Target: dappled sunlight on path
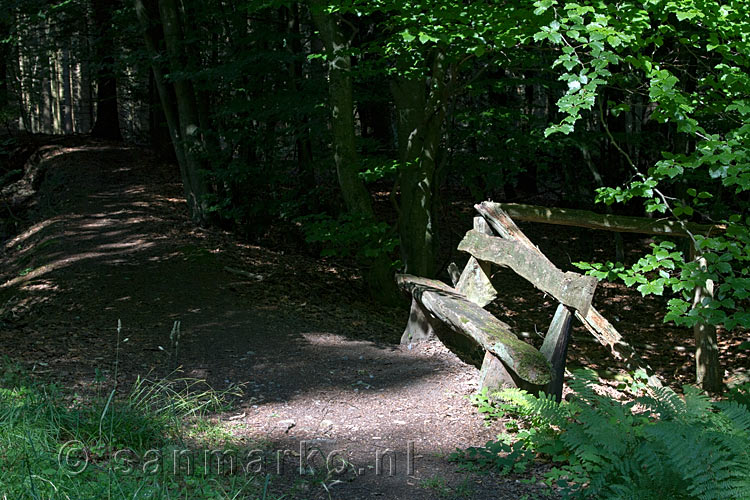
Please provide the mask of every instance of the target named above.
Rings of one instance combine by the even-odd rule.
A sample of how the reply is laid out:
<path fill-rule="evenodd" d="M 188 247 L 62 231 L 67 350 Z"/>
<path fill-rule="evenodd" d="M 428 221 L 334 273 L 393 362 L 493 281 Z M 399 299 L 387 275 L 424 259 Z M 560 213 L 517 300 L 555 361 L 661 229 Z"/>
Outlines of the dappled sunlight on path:
<path fill-rule="evenodd" d="M 232 413 L 223 417 L 235 439 L 295 450 L 304 441 L 320 448 L 341 450 L 349 468 L 343 484 L 331 491 L 343 499 L 369 498 L 378 492 L 388 498 L 432 499 L 433 492 L 418 485 L 436 475 L 455 481 L 461 479 L 444 457 L 455 448 L 482 444 L 496 435 L 502 427 L 485 427 L 466 396 L 476 390 L 476 369 L 465 365 L 439 344 L 429 344 L 410 350 L 397 344 L 406 312 L 375 308 L 362 288 L 356 270 L 237 242 L 229 234 L 195 228 L 187 217 L 176 170 L 137 148 L 101 145 L 60 150 L 43 161 L 44 180 L 34 201 L 27 229 L 3 245 L 0 279 L 0 343 L 5 354 L 79 394 L 101 390 L 96 373 L 111 385 L 117 355 L 119 384 L 129 384 L 139 375 L 165 376 L 178 367 L 185 376 L 202 378 L 218 389 L 238 386 L 244 391 Z M 374 457 L 393 452 L 398 465 L 394 476 L 373 474 Z M 181 322 L 180 338 L 169 337 L 174 321 Z M 406 450 L 412 451 L 413 469 L 404 469 Z M 308 498 L 327 497 L 325 490 L 307 492 Z M 292 484 L 300 478 L 291 474 L 278 479 Z M 118 343 L 115 327 L 119 319 L 124 326 Z M 249 273 L 247 277 L 226 271 L 227 267 Z"/>

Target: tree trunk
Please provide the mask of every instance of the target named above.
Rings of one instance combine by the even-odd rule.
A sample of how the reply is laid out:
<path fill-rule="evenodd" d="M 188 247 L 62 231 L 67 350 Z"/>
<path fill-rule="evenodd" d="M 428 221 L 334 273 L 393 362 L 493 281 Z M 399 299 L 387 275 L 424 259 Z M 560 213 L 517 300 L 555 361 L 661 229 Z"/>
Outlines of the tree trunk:
<path fill-rule="evenodd" d="M 723 372 L 720 361 L 716 327 L 703 321 L 694 324 L 694 336 L 696 347 L 695 355 L 696 367 L 696 384 L 706 391 L 713 393 L 721 393 L 723 388 Z M 714 282 L 708 278 L 703 286 L 696 286 L 692 306 L 696 308 L 703 307 L 703 298 L 713 298 Z M 696 254 L 695 247 L 691 247 L 691 259 L 698 261 L 701 270 L 705 272 L 707 264 L 705 257 Z"/>
<path fill-rule="evenodd" d="M 202 144 L 199 134 L 197 105 L 190 82 L 186 80 L 178 80 L 173 83 L 167 82 L 164 71 L 158 61 L 161 57 L 159 48 L 163 39 L 166 48 L 171 69 L 178 68 L 182 59 L 180 41 L 182 36 L 179 21 L 179 11 L 174 0 L 159 0 L 158 10 L 161 15 L 161 22 L 157 21 L 157 11 L 156 0 L 134 0 L 137 14 L 143 29 L 147 49 L 151 59 L 155 85 L 158 91 L 180 170 L 189 211 L 192 219 L 201 225 L 208 222 L 207 206 L 204 196 L 209 190 L 201 171 L 203 166 L 197 155 L 202 148 Z"/>
<path fill-rule="evenodd" d="M 435 56 L 432 70 L 429 95 L 425 80 L 413 78 L 393 82 L 391 86 L 398 117 L 398 146 L 400 163 L 399 182 L 401 191 L 398 222 L 401 245 L 401 253 L 406 273 L 432 278 L 437 273 L 436 262 L 438 244 L 435 211 L 439 189 L 436 183 L 437 156 L 440 143 L 445 112 L 442 80 L 444 71 L 442 52 Z"/>
<path fill-rule="evenodd" d="M 169 127 L 162 106 L 153 71 L 149 72 L 149 131 L 151 148 L 155 151 L 160 158 L 168 162 L 177 163 L 177 158 L 175 154 L 175 150 L 172 144 Z"/>
<path fill-rule="evenodd" d="M 2 113 L 9 104 L 8 81 L 8 74 L 7 69 L 9 61 L 10 51 L 10 44 L 0 42 L 0 113 Z M 0 40 L 5 40 L 9 35 L 9 25 L 4 19 L 0 19 Z"/>
<path fill-rule="evenodd" d="M 74 130 L 73 115 L 72 75 L 71 66 L 71 50 L 65 47 L 62 51 L 61 69 L 62 67 L 62 93 L 61 116 L 63 131 L 66 134 L 72 134 Z"/>
<path fill-rule="evenodd" d="M 332 122 L 334 158 L 339 183 L 345 203 L 349 211 L 367 216 L 373 216 L 371 197 L 359 175 L 359 160 L 356 148 L 356 138 L 354 124 L 354 109 L 349 46 L 342 33 L 335 14 L 325 13 L 322 2 L 314 1 L 312 5 L 311 14 L 324 45 L 327 56 L 329 71 L 329 102 L 332 112 Z"/>
<path fill-rule="evenodd" d="M 356 147 L 356 137 L 354 123 L 354 108 L 351 72 L 351 60 L 348 49 L 349 45 L 342 33 L 335 14 L 326 13 L 321 2 L 316 1 L 311 3 L 311 15 L 318 30 L 327 55 L 329 74 L 329 102 L 332 112 L 331 124 L 333 135 L 334 158 L 339 185 L 348 211 L 375 220 L 370 194 L 359 175 L 359 158 Z M 394 304 L 399 302 L 399 295 L 393 277 L 390 256 L 381 254 L 371 262 L 366 272 L 366 278 L 371 294 L 382 303 Z"/>
<path fill-rule="evenodd" d="M 304 79 L 302 59 L 303 55 L 302 36 L 300 30 L 300 6 L 297 2 L 285 8 L 286 28 L 289 38 L 288 49 L 292 57 L 289 67 L 289 90 L 298 95 L 302 95 L 302 84 Z M 300 180 L 303 186 L 315 185 L 315 177 L 309 121 L 307 114 L 301 112 L 295 125 L 295 146 Z"/>
<path fill-rule="evenodd" d="M 115 50 L 114 41 L 111 35 L 112 27 L 112 14 L 117 6 L 118 0 L 92 0 L 93 17 L 97 39 L 95 50 L 97 62 L 99 66 L 97 73 L 97 101 L 96 119 L 91 131 L 92 136 L 105 139 L 116 140 L 122 139 L 119 123 L 117 92 L 117 81 L 115 73 L 115 60 L 114 56 Z"/>

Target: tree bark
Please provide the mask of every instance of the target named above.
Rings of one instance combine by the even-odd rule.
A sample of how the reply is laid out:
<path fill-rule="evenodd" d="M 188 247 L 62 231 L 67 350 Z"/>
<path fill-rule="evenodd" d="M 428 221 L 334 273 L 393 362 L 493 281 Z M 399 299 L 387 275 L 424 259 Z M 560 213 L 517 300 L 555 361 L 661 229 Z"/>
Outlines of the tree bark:
<path fill-rule="evenodd" d="M 161 101 L 153 70 L 149 74 L 149 131 L 151 148 L 156 152 L 158 156 L 168 162 L 177 163 L 177 159 L 170 135 L 170 131 Z"/>
<path fill-rule="evenodd" d="M 356 147 L 356 136 L 354 124 L 354 108 L 351 72 L 351 59 L 349 53 L 349 43 L 343 35 L 335 14 L 328 13 L 323 10 L 323 3 L 316 0 L 311 3 L 311 15 L 318 30 L 326 52 L 329 72 L 329 104 L 332 112 L 331 121 L 333 140 L 334 159 L 339 185 L 348 211 L 375 220 L 371 197 L 363 181 L 359 176 L 359 157 Z M 399 299 L 398 292 L 393 279 L 390 256 L 382 254 L 371 262 L 366 272 L 368 285 L 373 296 L 382 302 L 392 304 L 398 303 Z"/>
<path fill-rule="evenodd" d="M 349 211 L 371 217 L 373 213 L 370 195 L 359 175 L 359 159 L 356 148 L 356 137 L 354 125 L 354 109 L 351 70 L 351 59 L 349 53 L 349 44 L 342 33 L 336 15 L 323 11 L 323 2 L 315 1 L 312 4 L 311 14 L 325 48 L 329 71 L 329 103 L 332 114 L 331 124 L 333 136 L 334 159 L 339 183 L 345 203 Z"/>
<path fill-rule="evenodd" d="M 721 393 L 723 388 L 723 372 L 720 362 L 717 335 L 715 326 L 702 321 L 694 324 L 694 336 L 696 348 L 695 354 L 696 372 L 696 384 L 706 391 L 714 393 Z M 704 298 L 713 298 L 714 284 L 712 280 L 707 279 L 704 286 L 697 286 L 694 291 L 693 308 L 703 307 L 702 302 Z M 691 247 L 691 258 L 698 261 L 701 270 L 705 271 L 707 265 L 705 257 L 697 256 L 693 247 Z"/>
<path fill-rule="evenodd" d="M 205 165 L 198 155 L 204 149 L 199 126 L 198 106 L 191 82 L 185 79 L 178 79 L 173 82 L 167 82 L 164 70 L 159 63 L 161 42 L 164 42 L 171 72 L 184 67 L 185 56 L 181 43 L 183 36 L 178 9 L 175 0 L 158 0 L 158 9 L 155 0 L 134 0 L 137 14 L 143 29 L 147 49 L 151 59 L 154 82 L 157 88 L 180 170 L 189 211 L 191 217 L 197 224 L 205 224 L 210 221 L 205 196 L 209 191 L 203 172 Z"/>
<path fill-rule="evenodd" d="M 97 106 L 95 122 L 90 132 L 92 136 L 105 139 L 116 140 L 122 139 L 119 123 L 117 92 L 117 80 L 115 72 L 115 60 L 114 56 L 115 50 L 114 41 L 111 35 L 112 27 L 112 14 L 118 4 L 118 0 L 92 0 L 93 17 L 97 39 L 95 50 L 98 65 L 97 78 Z"/>
<path fill-rule="evenodd" d="M 10 44 L 6 43 L 0 43 L 0 112 L 4 112 L 9 105 L 8 79 L 8 70 L 7 72 L 10 56 Z M 8 23 L 5 19 L 0 19 L 0 40 L 4 40 L 10 35 L 10 27 Z"/>
<path fill-rule="evenodd" d="M 72 134 L 74 130 L 73 115 L 73 104 L 71 60 L 71 52 L 67 47 L 62 50 L 61 70 L 62 82 L 62 94 L 61 113 L 62 129 L 65 134 Z"/>
<path fill-rule="evenodd" d="M 391 84 L 397 115 L 399 159 L 401 163 L 399 173 L 400 198 L 398 223 L 401 245 L 401 254 L 406 273 L 432 278 L 437 272 L 436 263 L 438 244 L 435 210 L 439 189 L 436 172 L 437 158 L 445 115 L 445 107 L 443 91 L 444 59 L 442 52 L 436 52 L 429 79 L 414 78 L 402 79 Z"/>
<path fill-rule="evenodd" d="M 289 39 L 287 46 L 293 60 L 289 64 L 289 90 L 301 96 L 304 77 L 302 60 L 303 56 L 302 35 L 300 31 L 300 6 L 298 2 L 283 8 L 286 19 L 286 29 Z M 295 128 L 295 147 L 301 184 L 306 185 L 315 185 L 315 174 L 313 164 L 313 156 L 309 120 L 308 114 L 300 113 Z"/>

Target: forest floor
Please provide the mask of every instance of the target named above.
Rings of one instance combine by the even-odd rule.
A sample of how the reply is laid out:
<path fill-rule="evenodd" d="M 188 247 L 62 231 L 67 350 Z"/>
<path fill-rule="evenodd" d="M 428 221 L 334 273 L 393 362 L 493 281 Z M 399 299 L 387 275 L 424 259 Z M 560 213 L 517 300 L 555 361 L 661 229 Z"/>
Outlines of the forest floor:
<path fill-rule="evenodd" d="M 467 397 L 476 391 L 477 369 L 465 364 L 436 342 L 408 348 L 398 344 L 408 311 L 380 307 L 368 298 L 357 270 L 342 263 L 247 244 L 222 231 L 196 228 L 188 218 L 176 168 L 161 162 L 145 149 L 72 138 L 43 147 L 34 161 L 40 166 L 38 181 L 28 185 L 29 197 L 18 217 L 19 234 L 3 243 L 0 266 L 0 354 L 78 395 L 93 392 L 102 376 L 112 381 L 116 358 L 119 385 L 131 384 L 137 376 L 167 377 L 178 365 L 184 376 L 204 379 L 216 389 L 242 388 L 231 411 L 216 416 L 237 443 L 262 448 L 275 491 L 297 498 L 388 499 L 475 498 L 514 499 L 530 494 L 544 495 L 550 490 L 512 478 L 461 473 L 446 457 L 457 448 L 482 445 L 503 431 L 503 421 L 487 426 Z M 623 286 L 603 283 L 599 288 L 594 303 L 664 376 L 677 385 L 690 382 L 693 368 L 690 333 L 662 324 L 663 301 L 646 299 Z M 545 331 L 556 304 L 511 273 L 497 273 L 502 295 L 493 310 L 518 331 L 530 332 L 533 343 L 540 341 L 534 331 Z M 522 226 L 553 262 L 567 270 L 571 261 L 606 258 L 612 244 L 610 235 L 582 230 L 534 226 Z M 615 370 L 605 350 L 590 340 L 583 328 L 575 327 L 569 358 L 571 364 Z M 745 376 L 750 362 L 731 348 L 747 334 L 721 334 L 723 361 L 733 360 L 727 378 Z M 326 474 L 321 456 L 309 458 L 317 474 L 299 476 L 300 448 L 306 456 L 313 449 L 336 457 L 332 466 L 347 464 L 343 475 Z M 456 240 L 472 219 L 471 203 L 454 207 L 447 238 Z M 629 251 L 636 255 L 649 240 L 628 238 Z M 169 336 L 175 321 L 181 321 L 181 336 L 176 348 Z M 123 325 L 119 343 L 116 328 L 119 319 Z M 281 474 L 276 469 L 279 456 L 285 467 Z"/>

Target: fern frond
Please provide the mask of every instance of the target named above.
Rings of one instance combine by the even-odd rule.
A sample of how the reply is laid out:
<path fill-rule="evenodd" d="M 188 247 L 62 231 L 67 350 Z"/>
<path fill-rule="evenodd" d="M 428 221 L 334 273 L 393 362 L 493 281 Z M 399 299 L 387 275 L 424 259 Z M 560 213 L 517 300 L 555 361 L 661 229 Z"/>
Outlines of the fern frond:
<path fill-rule="evenodd" d="M 653 389 L 653 395 L 643 397 L 638 399 L 639 403 L 649 409 L 649 411 L 657 415 L 662 419 L 674 419 L 686 412 L 686 408 L 685 403 L 680 396 L 675 393 L 671 388 L 665 386 Z"/>
<path fill-rule="evenodd" d="M 548 395 L 542 392 L 538 398 L 531 398 L 527 401 L 528 407 L 531 413 L 542 418 L 550 424 L 558 427 L 562 426 L 570 415 L 565 405 L 557 403 L 553 395 Z"/>
<path fill-rule="evenodd" d="M 710 415 L 712 408 L 712 402 L 710 398 L 698 388 L 693 386 L 686 385 L 683 386 L 684 396 L 684 405 L 685 413 L 682 417 L 689 421 L 692 421 L 704 419 L 708 415 Z"/>
<path fill-rule="evenodd" d="M 714 404 L 715 407 L 720 410 L 721 415 L 727 418 L 739 432 L 750 433 L 750 409 L 744 405 L 734 401 L 730 401 L 728 402 L 719 402 Z"/>

